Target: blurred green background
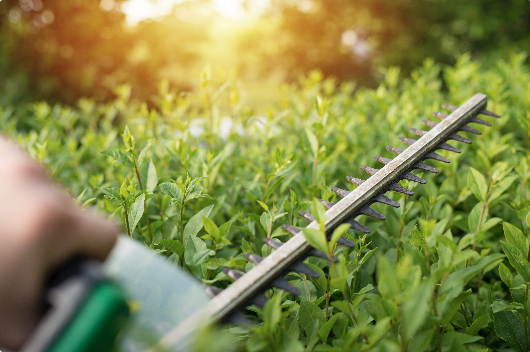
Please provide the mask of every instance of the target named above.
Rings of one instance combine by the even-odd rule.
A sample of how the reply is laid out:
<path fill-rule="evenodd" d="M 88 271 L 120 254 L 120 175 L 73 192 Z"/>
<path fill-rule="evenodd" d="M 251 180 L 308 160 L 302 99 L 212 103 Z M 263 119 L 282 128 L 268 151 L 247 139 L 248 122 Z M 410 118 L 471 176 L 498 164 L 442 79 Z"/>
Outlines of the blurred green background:
<path fill-rule="evenodd" d="M 508 58 L 511 53 L 523 51 L 530 47 L 530 2 L 521 0 L 470 0 L 458 2 L 447 0 L 128 0 L 1 0 L 0 8 L 0 105 L 13 105 L 36 100 L 74 104 L 82 97 L 90 97 L 102 103 L 115 97 L 114 90 L 119 84 L 130 84 L 132 97 L 149 102 L 157 91 L 160 80 L 167 80 L 170 86 L 182 92 L 196 90 L 198 72 L 209 63 L 214 71 L 222 68 L 230 78 L 237 77 L 244 83 L 247 102 L 259 109 L 268 105 L 280 95 L 280 84 L 294 82 L 314 69 L 339 81 L 355 81 L 358 86 L 374 87 L 382 80 L 381 67 L 400 66 L 402 75 L 407 75 L 427 58 L 433 58 L 436 63 L 453 65 L 460 54 L 469 53 L 471 57 L 492 65 L 500 58 Z"/>

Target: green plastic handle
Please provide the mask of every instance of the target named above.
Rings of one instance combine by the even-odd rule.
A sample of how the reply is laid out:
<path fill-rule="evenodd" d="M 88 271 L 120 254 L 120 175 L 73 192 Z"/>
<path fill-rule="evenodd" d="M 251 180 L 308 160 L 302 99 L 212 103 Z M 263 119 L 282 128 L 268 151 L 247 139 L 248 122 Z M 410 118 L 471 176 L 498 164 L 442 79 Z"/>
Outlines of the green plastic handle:
<path fill-rule="evenodd" d="M 101 263 L 96 261 L 83 258 L 73 258 L 57 270 L 51 277 L 45 294 L 44 301 L 48 308 L 43 318 L 31 337 L 26 343 L 21 352 L 105 352 L 116 351 L 115 344 L 121 330 L 129 319 L 129 309 L 126 297 L 121 288 L 104 274 Z"/>
<path fill-rule="evenodd" d="M 125 298 L 120 288 L 110 282 L 102 282 L 95 285 L 92 291 L 66 328 L 60 334 L 49 350 L 49 352 L 105 352 L 115 351 L 115 342 L 129 315 L 129 309 Z"/>

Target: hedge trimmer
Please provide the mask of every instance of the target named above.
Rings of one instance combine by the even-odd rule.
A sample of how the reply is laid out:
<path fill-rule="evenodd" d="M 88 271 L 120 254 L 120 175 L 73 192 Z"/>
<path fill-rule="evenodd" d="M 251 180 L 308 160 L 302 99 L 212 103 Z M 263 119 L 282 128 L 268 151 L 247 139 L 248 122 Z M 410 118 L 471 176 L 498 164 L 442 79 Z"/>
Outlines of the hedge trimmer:
<path fill-rule="evenodd" d="M 294 236 L 283 244 L 267 237 L 263 242 L 276 251 L 264 258 L 248 252 L 244 256 L 256 266 L 244 274 L 228 268 L 222 271 L 235 282 L 223 290 L 209 285 L 206 290 L 212 298 L 209 302 L 199 288 L 202 284 L 196 284 L 162 260 L 146 253 L 147 249 L 136 249 L 137 245 L 121 240 L 108 262 L 104 264 L 106 274 L 124 287 L 133 313 L 137 309 L 134 327 L 126 332 L 124 342 L 131 337 L 148 341 L 144 347 L 157 345 L 152 351 L 178 349 L 184 338 L 199 326 L 216 321 L 240 321 L 244 319 L 241 309 L 249 305 L 265 306 L 267 299 L 264 294 L 269 288 L 278 288 L 296 295 L 301 292 L 283 277 L 293 271 L 312 277 L 320 275 L 302 262 L 308 255 L 334 260 L 325 253 L 312 247 L 300 229 L 287 225 L 282 225 L 283 229 Z M 404 180 L 425 184 L 425 180 L 412 173 L 415 169 L 438 174 L 437 169 L 426 163 L 428 159 L 447 163 L 451 161 L 435 152 L 440 149 L 461 154 L 461 149 L 453 147 L 447 141 L 456 141 L 470 144 L 471 140 L 461 136 L 457 132 L 482 133 L 467 125 L 473 123 L 491 126 L 491 124 L 479 118 L 478 114 L 496 117 L 500 116 L 486 110 L 487 98 L 484 94 L 477 94 L 460 106 L 441 105 L 452 113 L 448 115 L 438 112 L 433 113 L 442 122 L 422 121 L 426 126 L 431 127 L 429 131 L 411 128 L 411 132 L 421 137 L 417 139 L 400 137 L 409 147 L 405 149 L 389 146 L 385 149 L 397 155 L 394 159 L 378 156 L 373 157 L 384 166 L 380 169 L 361 166 L 362 170 L 371 175 L 367 180 L 350 177 L 345 178 L 358 187 L 353 192 L 333 187 L 331 190 L 342 198 L 338 203 L 321 202 L 327 210 L 324 232 L 328 238 L 339 225 L 346 223 L 355 231 L 370 233 L 369 229 L 356 220 L 358 216 L 368 216 L 384 221 L 386 217 L 369 206 L 376 202 L 398 208 L 400 204 L 384 195 L 390 191 L 413 195 L 413 191 L 402 186 L 397 182 Z M 97 326 L 98 319 L 108 322 L 121 322 L 127 307 L 116 291 L 102 296 L 98 289 L 103 281 L 107 287 L 115 287 L 92 266 L 90 270 L 78 271 L 78 277 L 89 277 L 89 282 L 76 291 L 63 284 L 50 291 L 50 312 L 35 336 L 49 336 L 33 340 L 24 351 L 90 351 L 82 348 L 59 349 L 54 347 L 66 340 L 69 347 L 82 340 L 83 329 L 73 330 L 68 328 L 77 323 L 90 320 Z M 153 307 L 150 301 L 150 282 L 175 280 L 164 285 L 160 296 L 168 299 L 162 307 Z M 87 320 L 86 304 L 98 293 L 101 297 L 99 303 L 114 308 L 113 313 L 104 312 Z M 78 295 L 70 304 L 69 313 L 61 319 L 53 318 L 65 301 L 56 297 L 69 288 L 72 292 L 64 297 Z M 300 212 L 301 216 L 309 221 L 308 229 L 318 229 L 318 224 L 311 213 Z M 345 238 L 340 238 L 337 243 L 353 248 L 354 243 Z M 124 349 L 132 351 L 139 350 L 139 345 L 123 345 Z M 113 330 L 115 334 L 107 337 L 109 347 L 117 330 Z M 156 273 L 162 270 L 164 274 L 157 278 L 150 277 Z M 142 269 L 146 264 L 151 266 L 149 270 Z M 89 336 L 93 340 L 99 336 Z"/>

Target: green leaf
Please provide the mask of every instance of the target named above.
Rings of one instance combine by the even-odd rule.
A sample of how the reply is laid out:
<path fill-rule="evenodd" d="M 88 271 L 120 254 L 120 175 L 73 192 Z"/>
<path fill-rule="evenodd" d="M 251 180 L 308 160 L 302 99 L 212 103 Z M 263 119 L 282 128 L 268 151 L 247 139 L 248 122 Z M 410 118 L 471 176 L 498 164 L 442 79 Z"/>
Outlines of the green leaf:
<path fill-rule="evenodd" d="M 460 308 L 460 306 L 471 293 L 471 288 L 467 291 L 461 292 L 456 298 L 451 300 L 448 305 L 447 308 L 442 316 L 441 323 L 442 327 L 443 326 L 449 323 L 458 309 Z"/>
<path fill-rule="evenodd" d="M 204 251 L 208 249 L 205 242 L 196 236 L 190 236 L 188 240 L 185 243 L 185 248 L 186 250 L 184 254 L 184 258 L 186 263 L 190 268 L 194 275 L 200 279 L 204 278 L 203 277 L 201 267 L 195 264 L 194 257 L 197 253 Z"/>
<path fill-rule="evenodd" d="M 156 187 L 158 183 L 157 171 L 151 159 L 148 163 L 144 163 L 140 168 L 140 179 L 144 188 L 147 192 L 152 192 Z"/>
<path fill-rule="evenodd" d="M 482 225 L 480 224 L 479 223 L 479 222 L 484 223 L 484 222 L 487 218 L 488 214 L 488 210 L 487 208 L 483 209 L 483 203 L 479 201 L 473 208 L 469 215 L 468 220 L 469 231 L 472 233 L 477 233 L 478 227 Z"/>
<path fill-rule="evenodd" d="M 188 222 L 184 228 L 184 244 L 187 249 L 187 240 L 191 237 L 196 236 L 198 232 L 202 229 L 203 225 L 202 219 L 204 215 L 208 217 L 213 208 L 213 204 L 204 208 L 192 217 Z"/>
<path fill-rule="evenodd" d="M 128 155 L 124 153 L 117 149 L 114 149 L 110 150 L 103 151 L 100 153 L 109 156 L 113 158 L 117 161 L 128 167 L 134 168 L 134 165 L 132 161 Z"/>
<path fill-rule="evenodd" d="M 319 230 L 308 228 L 302 228 L 302 232 L 308 243 L 316 249 L 317 249 L 327 254 L 328 252 L 328 247 L 326 238 L 324 232 Z"/>
<path fill-rule="evenodd" d="M 501 311 L 493 314 L 493 318 L 496 335 L 500 338 L 508 342 L 511 348 L 515 352 L 523 352 L 528 351 L 528 341 L 525 340 L 524 322 L 514 313 L 510 311 Z M 527 336 L 530 336 L 530 332 L 527 331 Z"/>
<path fill-rule="evenodd" d="M 526 265 L 527 261 L 527 257 L 523 257 L 523 253 L 517 248 L 513 245 L 509 243 L 501 241 L 501 244 L 503 247 L 504 252 L 509 261 L 511 266 L 516 270 L 518 274 L 522 276 L 526 281 L 530 281 L 530 271 L 528 265 Z"/>
<path fill-rule="evenodd" d="M 305 331 L 309 333 L 309 329 L 311 324 L 317 320 L 323 323 L 325 319 L 324 312 L 315 304 L 311 302 L 307 301 L 301 301 L 298 316 L 299 324 Z"/>
<path fill-rule="evenodd" d="M 315 134 L 310 128 L 306 127 L 305 130 L 311 149 L 313 158 L 317 157 L 318 155 L 319 144 L 317 138 Z"/>
<path fill-rule="evenodd" d="M 129 226 L 131 233 L 133 232 L 141 218 L 144 212 L 144 208 L 145 194 L 141 194 L 135 201 L 128 210 Z"/>
<path fill-rule="evenodd" d="M 272 334 L 280 321 L 282 311 L 280 305 L 281 299 L 281 295 L 277 293 L 267 302 L 263 310 L 264 329 L 268 334 L 272 335 Z"/>
<path fill-rule="evenodd" d="M 504 222 L 503 225 L 504 233 L 508 243 L 514 246 L 520 251 L 522 252 L 524 257 L 528 259 L 529 247 L 529 242 L 520 229 L 506 222 Z"/>
<path fill-rule="evenodd" d="M 214 237 L 215 242 L 218 242 L 219 233 L 219 229 L 215 223 L 210 219 L 204 216 L 202 218 L 202 222 L 204 226 L 206 232 L 212 236 L 213 239 Z"/>
<path fill-rule="evenodd" d="M 430 312 L 430 301 L 434 287 L 431 281 L 423 281 L 418 287 L 411 292 L 408 293 L 407 298 L 403 305 L 403 311 L 405 326 L 405 331 L 408 337 L 411 338 L 415 335 L 418 330 L 422 325 Z"/>
<path fill-rule="evenodd" d="M 326 292 L 327 287 L 327 283 L 326 276 L 322 269 L 319 267 L 313 264 L 309 263 L 305 263 L 307 266 L 318 273 L 319 273 L 319 277 L 317 278 L 311 278 L 311 280 L 322 292 Z"/>
<path fill-rule="evenodd" d="M 329 249 L 329 251 L 333 251 L 336 243 L 339 239 L 341 237 L 346 233 L 346 231 L 350 229 L 350 225 L 348 224 L 340 224 L 334 231 L 332 235 L 328 245 Z"/>
<path fill-rule="evenodd" d="M 154 141 L 154 138 L 151 138 L 147 140 L 147 144 L 142 150 L 139 155 L 138 160 L 138 167 L 142 167 L 141 166 L 143 163 L 143 161 L 147 152 L 150 148 Z"/>
<path fill-rule="evenodd" d="M 480 172 L 475 169 L 470 167 L 468 174 L 468 186 L 479 201 L 484 202 L 486 198 L 488 192 L 488 188 L 486 180 L 484 176 Z"/>
<path fill-rule="evenodd" d="M 200 265 L 206 262 L 207 261 L 216 254 L 216 252 L 210 249 L 206 248 L 194 254 L 192 260 L 194 265 Z"/>
<path fill-rule="evenodd" d="M 172 182 L 161 183 L 160 188 L 163 193 L 168 195 L 172 197 L 172 202 L 176 203 L 180 205 L 183 199 L 183 193 L 180 187 L 176 184 Z"/>
<path fill-rule="evenodd" d="M 181 257 L 184 252 L 184 246 L 179 240 L 175 239 L 164 239 L 157 243 L 159 244 L 156 245 L 166 246 L 164 247 L 168 248 L 174 252 L 180 257 Z"/>
<path fill-rule="evenodd" d="M 123 199 L 120 192 L 120 189 L 114 188 L 101 188 L 101 190 L 109 200 L 110 199 L 121 201 Z"/>
<path fill-rule="evenodd" d="M 511 282 L 512 284 L 513 277 L 509 269 L 502 263 L 500 263 L 499 266 L 499 274 L 501 278 L 501 279 L 506 285 L 509 289 L 511 286 Z"/>
<path fill-rule="evenodd" d="M 269 208 L 268 210 L 268 206 L 264 203 L 258 200 L 257 201 L 263 209 L 267 212 L 268 212 Z"/>
<path fill-rule="evenodd" d="M 326 216 L 325 214 L 326 210 L 324 206 L 317 200 L 319 199 L 313 199 L 312 203 L 311 204 L 311 212 L 316 221 L 320 224 L 325 222 L 326 220 Z"/>
<path fill-rule="evenodd" d="M 320 327 L 319 331 L 319 335 L 321 339 L 324 343 L 326 342 L 330 332 L 340 315 L 341 314 L 335 314 L 325 323 Z"/>
<path fill-rule="evenodd" d="M 271 221 L 271 217 L 269 213 L 267 212 L 263 212 L 260 218 L 260 222 L 267 235 L 268 236 L 271 232 L 272 225 Z"/>
<path fill-rule="evenodd" d="M 264 200 L 266 201 L 270 196 L 282 182 L 285 178 L 285 176 L 284 176 L 276 179 L 267 189 L 264 196 Z"/>
<path fill-rule="evenodd" d="M 466 328 L 467 333 L 471 335 L 478 335 L 479 330 L 487 326 L 488 324 L 491 320 L 490 315 L 487 313 L 478 318 L 473 322 L 471 326 Z"/>

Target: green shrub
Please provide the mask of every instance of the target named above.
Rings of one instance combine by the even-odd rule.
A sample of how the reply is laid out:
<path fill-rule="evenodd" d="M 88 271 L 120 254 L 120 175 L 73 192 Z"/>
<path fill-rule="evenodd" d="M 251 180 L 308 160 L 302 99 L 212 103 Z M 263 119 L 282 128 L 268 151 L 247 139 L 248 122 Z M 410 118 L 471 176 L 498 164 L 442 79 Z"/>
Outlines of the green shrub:
<path fill-rule="evenodd" d="M 429 181 L 424 187 L 400 181 L 416 193 L 408 199 L 398 194 L 386 194 L 403 205 L 397 209 L 374 204 L 374 208 L 387 216 L 387 221 L 361 219 L 373 232 L 365 237 L 347 230 L 346 236 L 357 243 L 353 250 L 339 245 L 333 252 L 340 259 L 327 278 L 329 262 L 311 257 L 305 262 L 324 275 L 318 280 L 295 273 L 286 277 L 303 292 L 299 297 L 269 291 L 270 303 L 262 310 L 252 306 L 248 312 L 259 324 L 249 330 L 239 327 L 227 330 L 239 338 L 234 342 L 236 350 L 261 351 L 424 351 L 439 351 L 528 350 L 528 284 L 530 280 L 528 257 L 528 207 L 530 100 L 530 70 L 523 64 L 525 56 L 520 54 L 487 69 L 463 55 L 455 67 L 441 67 L 428 60 L 407 79 L 400 80 L 398 68 L 385 70 L 385 80 L 376 90 L 356 89 L 353 83 L 337 85 L 315 72 L 294 87 L 287 87 L 277 106 L 261 116 L 240 101 L 243 94 L 233 82 L 225 82 L 206 71 L 202 76 L 202 91 L 195 96 L 180 95 L 161 84 L 159 95 L 150 104 L 129 101 L 126 86 L 117 90 L 118 99 L 104 106 L 83 98 L 76 108 L 35 102 L 26 112 L 6 109 L 0 112 L 3 131 L 26 149 L 34 158 L 47 165 L 52 176 L 69 189 L 82 206 L 97 208 L 122 222 L 124 231 L 205 282 L 223 288 L 231 283 L 221 269 L 226 266 L 246 272 L 253 266 L 243 256 L 243 251 L 265 256 L 271 253 L 261 239 L 272 236 L 284 242 L 291 236 L 279 228 L 283 223 L 303 227 L 308 223 L 297 215 L 299 210 L 310 210 L 313 198 L 338 201 L 330 186 L 351 190 L 346 175 L 366 179 L 359 166 L 381 167 L 371 157 L 376 154 L 391 157 L 385 146 L 401 147 L 398 136 L 410 136 L 409 127 L 422 128 L 419 123 L 444 103 L 461 104 L 479 91 L 489 96 L 488 109 L 503 115 L 479 136 L 472 136 L 472 145 L 459 145 L 463 154 L 441 154 L 451 159 L 451 164 L 435 164 L 441 173 L 421 176 Z"/>

